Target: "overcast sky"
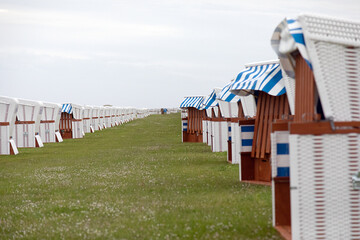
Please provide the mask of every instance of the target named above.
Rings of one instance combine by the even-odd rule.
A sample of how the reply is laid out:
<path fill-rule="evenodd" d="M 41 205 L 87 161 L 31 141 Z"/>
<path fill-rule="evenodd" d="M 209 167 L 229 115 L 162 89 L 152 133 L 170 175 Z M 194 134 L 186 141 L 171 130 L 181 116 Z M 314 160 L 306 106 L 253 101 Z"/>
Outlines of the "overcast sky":
<path fill-rule="evenodd" d="M 295 17 L 301 13 L 314 13 L 360 21 L 360 0 L 253 0 L 249 1 L 231 0 L 138 0 L 0 0 L 0 95 L 61 103 L 70 102 L 80 104 L 98 105 L 109 104 L 119 106 L 152 107 L 178 107 L 184 96 L 201 95 L 208 95 L 214 87 L 223 87 L 248 63 L 273 59 L 277 58 L 270 45 L 270 38 L 275 27 L 286 17 Z"/>

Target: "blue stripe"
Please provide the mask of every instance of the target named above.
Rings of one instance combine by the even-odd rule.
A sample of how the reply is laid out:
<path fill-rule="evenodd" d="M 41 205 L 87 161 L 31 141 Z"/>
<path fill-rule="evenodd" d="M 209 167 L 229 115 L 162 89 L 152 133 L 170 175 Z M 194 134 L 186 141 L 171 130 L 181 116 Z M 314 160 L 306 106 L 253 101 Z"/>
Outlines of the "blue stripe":
<path fill-rule="evenodd" d="M 279 92 L 279 96 L 286 93 L 286 88 L 285 87 Z"/>
<path fill-rule="evenodd" d="M 252 144 L 253 140 L 251 139 L 242 139 L 242 146 L 252 146 Z"/>
<path fill-rule="evenodd" d="M 204 109 L 208 109 L 210 107 L 214 107 L 218 105 L 218 102 L 216 101 L 217 95 L 217 91 L 214 89 L 210 95 L 206 98 L 204 100 L 202 104 Z"/>
<path fill-rule="evenodd" d="M 277 143 L 277 155 L 289 155 L 289 144 L 287 143 Z"/>
<path fill-rule="evenodd" d="M 229 126 L 228 129 L 229 132 L 231 132 L 231 126 Z"/>
<path fill-rule="evenodd" d="M 231 141 L 231 137 L 227 138 L 230 140 L 228 141 Z"/>
<path fill-rule="evenodd" d="M 187 123 L 183 123 L 183 126 L 187 126 L 188 124 Z"/>
<path fill-rule="evenodd" d="M 295 22 L 295 20 L 293 19 L 288 19 L 287 22 L 288 23 L 290 24 Z"/>
<path fill-rule="evenodd" d="M 226 102 L 230 102 L 234 99 L 236 95 L 235 95 L 231 93 L 227 98 L 221 100 L 225 100 Z"/>
<path fill-rule="evenodd" d="M 248 125 L 250 126 L 241 126 L 241 132 L 254 132 L 254 126 L 252 125 Z"/>
<path fill-rule="evenodd" d="M 295 33 L 297 34 L 292 34 L 293 37 L 296 43 L 302 44 L 305 45 L 305 42 L 303 34 L 299 33 Z"/>
<path fill-rule="evenodd" d="M 277 176 L 280 177 L 286 177 L 290 176 L 290 168 L 288 167 L 278 167 L 277 170 Z"/>
<path fill-rule="evenodd" d="M 282 74 L 279 68 L 279 71 L 275 74 L 276 75 L 272 77 L 271 81 L 270 81 L 264 86 L 262 90 L 266 92 L 270 92 L 275 85 L 277 85 L 282 78 Z"/>

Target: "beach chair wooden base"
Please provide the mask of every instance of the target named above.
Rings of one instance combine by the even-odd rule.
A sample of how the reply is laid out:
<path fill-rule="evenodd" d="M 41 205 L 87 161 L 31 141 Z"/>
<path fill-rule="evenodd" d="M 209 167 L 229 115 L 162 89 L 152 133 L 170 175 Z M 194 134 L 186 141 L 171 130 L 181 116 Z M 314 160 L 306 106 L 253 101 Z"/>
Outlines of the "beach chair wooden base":
<path fill-rule="evenodd" d="M 189 133 L 185 131 L 183 131 L 183 142 L 203 142 L 202 134 L 194 133 Z"/>
<path fill-rule="evenodd" d="M 254 172 L 255 167 L 253 159 L 251 157 L 251 153 L 249 152 L 245 153 L 241 153 L 241 181 L 255 180 Z"/>
<path fill-rule="evenodd" d="M 275 228 L 279 227 L 284 226 L 291 231 L 291 216 L 290 211 L 291 213 L 290 200 L 290 178 L 288 177 L 276 177 L 274 178 L 273 179 L 273 184 L 275 203 L 274 209 L 275 213 L 275 217 L 274 221 L 275 223 Z"/>

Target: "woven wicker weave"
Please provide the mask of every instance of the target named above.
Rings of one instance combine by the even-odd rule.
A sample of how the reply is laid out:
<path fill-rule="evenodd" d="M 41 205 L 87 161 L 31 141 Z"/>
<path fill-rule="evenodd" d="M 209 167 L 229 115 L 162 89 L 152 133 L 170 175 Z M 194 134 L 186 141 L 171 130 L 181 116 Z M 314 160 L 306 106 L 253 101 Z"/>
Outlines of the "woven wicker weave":
<path fill-rule="evenodd" d="M 240 127 L 238 123 L 234 122 L 232 122 L 231 125 L 231 139 L 232 157 L 232 163 L 239 164 L 240 162 Z"/>
<path fill-rule="evenodd" d="M 228 130 L 227 122 L 228 121 L 213 121 L 211 122 L 212 126 L 212 151 L 215 152 L 223 152 L 227 151 Z"/>
<path fill-rule="evenodd" d="M 313 135 L 290 135 L 291 181 L 291 210 L 292 232 L 292 239 L 360 239 L 360 190 L 353 190 L 351 177 L 359 172 L 360 166 L 360 134 L 351 133 L 353 134 L 335 134 L 315 136 Z"/>
<path fill-rule="evenodd" d="M 244 96 L 240 97 L 243 111 L 245 116 L 248 117 L 254 117 L 256 114 L 256 104 L 255 99 L 253 95 L 247 95 L 249 96 Z"/>
<path fill-rule="evenodd" d="M 208 132 L 207 125 L 208 127 L 208 122 L 207 120 L 203 120 L 202 123 L 202 127 L 203 133 L 202 131 L 203 137 L 203 143 L 207 143 L 207 137 L 206 137 Z"/>
<path fill-rule="evenodd" d="M 0 126 L 0 155 L 9 155 L 10 153 L 10 149 L 9 138 L 10 140 L 9 131 L 9 126 Z"/>

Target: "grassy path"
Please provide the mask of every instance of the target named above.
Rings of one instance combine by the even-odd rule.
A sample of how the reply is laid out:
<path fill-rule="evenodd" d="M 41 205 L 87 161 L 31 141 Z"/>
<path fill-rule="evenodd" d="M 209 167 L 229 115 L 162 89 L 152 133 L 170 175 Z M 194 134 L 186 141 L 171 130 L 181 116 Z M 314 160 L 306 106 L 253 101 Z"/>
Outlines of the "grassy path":
<path fill-rule="evenodd" d="M 86 135 L 83 139 L 66 140 L 60 144 L 47 144 L 42 149 L 20 149 L 20 154 L 16 156 L 0 156 L 0 239 L 24 238 L 29 239 L 154 239 L 280 239 L 271 226 L 271 188 L 244 184 L 238 182 L 238 167 L 225 163 L 226 153 L 212 153 L 209 147 L 199 143 L 181 143 L 180 130 L 180 114 L 173 114 L 164 116 L 152 116 L 117 127 Z"/>

